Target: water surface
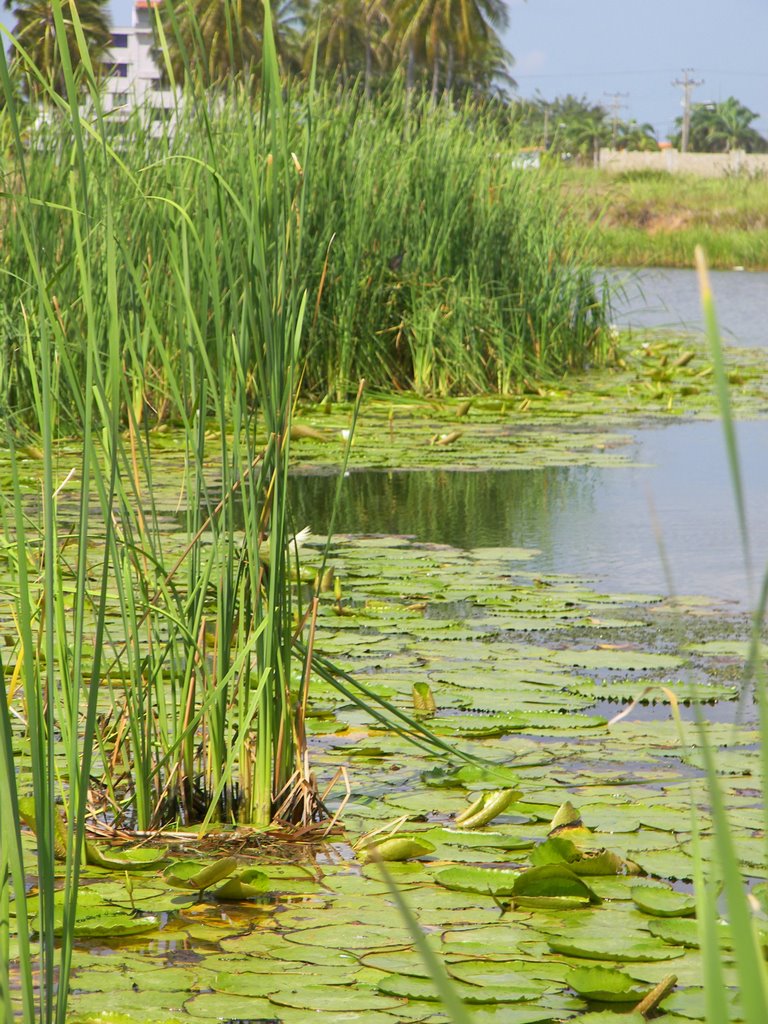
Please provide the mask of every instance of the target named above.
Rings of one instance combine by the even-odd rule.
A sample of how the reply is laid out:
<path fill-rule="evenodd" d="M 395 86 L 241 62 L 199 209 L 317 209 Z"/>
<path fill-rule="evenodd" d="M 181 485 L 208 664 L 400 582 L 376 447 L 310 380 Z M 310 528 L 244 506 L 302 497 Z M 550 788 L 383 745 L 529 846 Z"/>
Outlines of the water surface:
<path fill-rule="evenodd" d="M 702 335 L 702 318 L 697 277 L 694 270 L 669 268 L 650 268 L 637 270 L 612 269 L 605 272 L 609 281 L 623 289 L 615 298 L 614 319 L 618 325 L 640 328 L 666 329 L 672 332 Z M 745 347 L 763 347 L 768 345 L 768 272 L 710 271 L 718 318 L 725 341 Z"/>
<path fill-rule="evenodd" d="M 597 581 L 605 590 L 707 595 L 723 601 L 750 603 L 721 427 L 715 422 L 675 423 L 638 432 L 631 451 L 637 465 L 621 468 L 572 467 L 478 472 L 352 472 L 345 482 L 344 498 L 335 523 L 337 532 L 409 534 L 423 541 L 452 544 L 459 547 L 506 546 L 539 548 L 541 553 L 532 564 L 539 571 L 571 574 Z M 738 428 L 755 569 L 764 569 L 768 550 L 768 422 L 744 422 Z M 295 490 L 298 526 L 308 525 L 318 533 L 327 529 L 336 484 L 334 476 L 303 477 Z M 662 546 L 668 563 L 668 578 L 661 552 Z"/>

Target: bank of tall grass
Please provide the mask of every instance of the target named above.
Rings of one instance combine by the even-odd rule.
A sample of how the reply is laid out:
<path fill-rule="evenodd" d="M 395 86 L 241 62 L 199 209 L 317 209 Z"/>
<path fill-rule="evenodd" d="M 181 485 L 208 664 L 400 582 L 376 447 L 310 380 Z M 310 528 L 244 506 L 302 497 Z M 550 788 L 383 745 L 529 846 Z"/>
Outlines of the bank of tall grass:
<path fill-rule="evenodd" d="M 353 394 L 361 376 L 376 388 L 415 389 L 426 394 L 513 389 L 525 377 L 540 377 L 601 361 L 605 313 L 592 288 L 589 233 L 569 212 L 554 178 L 527 174 L 514 166 L 515 144 L 470 108 L 414 106 L 406 119 L 402 93 L 369 105 L 354 94 L 289 95 L 285 107 L 286 144 L 296 156 L 284 169 L 256 145 L 244 150 L 256 112 L 252 87 L 239 85 L 223 96 L 189 95 L 172 126 L 154 138 L 138 118 L 121 128 L 93 119 L 82 127 L 83 151 L 75 160 L 70 123 L 26 130 L 23 155 L 6 152 L 0 315 L 0 403 L 21 416 L 30 405 L 35 368 L 34 346 L 22 342 L 39 331 L 39 312 L 19 208 L 22 193 L 47 270 L 45 290 L 60 328 L 57 340 L 75 362 L 81 361 L 86 313 L 79 285 L 77 229 L 71 213 L 73 177 L 88 179 L 88 244 L 92 260 L 105 263 L 113 249 L 115 306 L 128 383 L 135 405 L 171 417 L 184 397 L 172 394 L 166 357 L 179 363 L 190 358 L 184 339 L 191 323 L 200 325 L 202 345 L 213 371 L 226 380 L 232 371 L 230 345 L 252 327 L 243 321 L 243 295 L 250 286 L 245 269 L 233 274 L 233 245 L 240 245 L 242 207 L 257 210 L 276 186 L 294 195 L 302 247 L 291 286 L 307 291 L 307 318 L 301 370 L 301 388 L 318 396 Z M 107 346 L 107 287 L 93 293 L 91 344 Z M 57 378 L 53 396 L 64 418 L 78 401 Z M 183 288 L 173 267 L 183 261 Z"/>
<path fill-rule="evenodd" d="M 602 265 L 693 267 L 695 245 L 702 245 L 711 267 L 725 270 L 738 266 L 754 269 L 768 269 L 768 180 L 763 177 L 731 176 L 724 178 L 706 178 L 662 172 L 644 171 L 613 174 L 590 170 L 570 169 L 563 175 L 563 187 L 570 200 L 580 212 L 585 224 L 593 226 L 596 253 Z"/>

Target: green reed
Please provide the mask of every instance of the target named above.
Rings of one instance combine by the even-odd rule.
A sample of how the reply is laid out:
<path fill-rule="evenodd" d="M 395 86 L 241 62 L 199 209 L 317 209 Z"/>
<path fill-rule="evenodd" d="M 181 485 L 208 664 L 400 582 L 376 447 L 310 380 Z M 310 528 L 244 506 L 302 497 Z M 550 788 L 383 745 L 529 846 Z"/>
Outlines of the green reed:
<path fill-rule="evenodd" d="M 704 972 L 707 1020 L 712 1024 L 737 1019 L 754 1024 L 768 1019 L 768 981 L 762 940 L 758 933 L 758 923 L 750 903 L 730 827 L 718 770 L 716 754 L 708 740 L 705 724 L 700 720 L 699 728 L 714 828 L 713 848 L 715 869 L 711 877 L 705 878 L 701 863 L 700 838 L 696 837 L 699 850 L 697 858 L 697 894 Z M 705 326 L 713 361 L 714 374 L 741 542 L 745 573 L 750 585 L 750 598 L 754 597 L 753 572 L 742 475 L 722 344 L 703 249 L 696 247 L 696 258 Z M 745 668 L 744 688 L 753 687 L 758 703 L 761 740 L 761 772 L 763 780 L 768 776 L 768 702 L 765 666 L 761 651 L 761 640 L 768 603 L 768 574 L 767 570 L 762 579 L 752 619 L 750 651 Z M 737 1018 L 728 1004 L 722 970 L 723 962 L 716 930 L 718 893 L 721 886 L 732 935 L 735 965 L 740 987 L 740 1010 Z M 764 831 L 768 836 L 768 805 L 763 801 Z"/>
<path fill-rule="evenodd" d="M 351 93 L 320 92 L 311 103 L 312 148 L 305 150 L 311 122 L 293 114 L 306 109 L 308 86 L 294 86 L 277 121 L 288 157 L 258 171 L 302 210 L 290 251 L 297 292 L 308 294 L 301 385 L 317 394 L 352 395 L 361 376 L 374 388 L 412 388 L 429 393 L 512 390 L 526 377 L 544 377 L 603 359 L 605 312 L 593 289 L 589 232 L 567 214 L 556 173 L 523 171 L 514 164 L 517 146 L 489 117 L 470 108 L 423 107 L 405 128 L 402 96 L 395 91 L 372 104 Z M 197 384 L 190 380 L 198 350 L 209 360 L 208 413 L 232 369 L 229 339 L 239 335 L 256 307 L 237 304 L 243 287 L 228 287 L 243 265 L 243 218 L 253 218 L 252 190 L 258 161 L 264 158 L 253 117 L 255 85 L 241 78 L 211 101 L 199 94 L 181 107 L 172 127 L 156 138 L 138 116 L 118 134 L 103 120 L 114 158 L 87 131 L 80 172 L 91 180 L 104 176 L 113 192 L 114 243 L 120 254 L 115 266 L 131 402 L 176 420 L 192 405 Z M 68 134 L 52 125 L 42 140 L 29 133 L 28 188 L 41 204 L 34 214 L 48 251 L 57 254 L 59 268 L 51 289 L 73 341 L 82 325 L 72 224 L 58 213 L 68 194 L 66 161 L 60 159 Z M 20 409 L 27 407 L 34 367 L 18 348 L 13 317 L 0 317 L 0 391 Z M 17 240 L 21 225 L 6 206 L 1 297 L 6 313 L 27 295 L 27 271 Z M 75 400 L 64 382 L 54 390 L 60 416 L 70 417 Z M 167 327 L 172 315 L 178 339 L 193 334 L 196 349 L 173 346 Z M 88 239 L 95 254 L 106 245 L 103 233 Z M 99 188 L 91 200 L 98 221 L 101 201 Z M 73 345 L 76 366 L 84 353 Z"/>

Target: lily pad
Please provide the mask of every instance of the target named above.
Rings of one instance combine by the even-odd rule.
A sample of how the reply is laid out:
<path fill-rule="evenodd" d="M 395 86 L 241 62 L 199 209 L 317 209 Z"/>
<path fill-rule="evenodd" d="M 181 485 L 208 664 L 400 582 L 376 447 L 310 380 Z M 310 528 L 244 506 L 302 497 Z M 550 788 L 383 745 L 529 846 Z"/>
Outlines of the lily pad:
<path fill-rule="evenodd" d="M 650 992 L 652 986 L 640 986 L 630 977 L 618 970 L 600 967 L 589 968 L 581 967 L 572 970 L 566 977 L 567 984 L 582 997 L 588 1000 L 603 1002 L 628 1003 L 636 1004 Z"/>
<path fill-rule="evenodd" d="M 206 864 L 194 859 L 175 861 L 164 871 L 163 876 L 168 884 L 174 887 L 190 891 L 200 892 L 212 886 L 234 872 L 238 866 L 238 860 L 233 857 L 224 857 L 212 863 Z"/>
<path fill-rule="evenodd" d="M 240 901 L 255 898 L 275 889 L 275 883 L 263 872 L 255 868 L 248 868 L 226 879 L 225 883 L 214 891 L 214 895 L 217 899 L 225 901 Z"/>
<path fill-rule="evenodd" d="M 662 886 L 636 886 L 630 889 L 631 897 L 637 907 L 643 912 L 656 917 L 668 918 L 687 917 L 695 915 L 696 909 L 696 902 L 694 897 Z"/>
<path fill-rule="evenodd" d="M 475 867 L 468 865 L 461 865 L 440 870 L 434 874 L 434 880 L 439 884 L 453 890 L 496 896 L 511 896 L 520 877 L 521 871 L 502 869 Z"/>
<path fill-rule="evenodd" d="M 516 906 L 539 909 L 572 909 L 590 904 L 598 904 L 602 902 L 595 892 L 580 878 L 564 865 L 548 864 L 538 867 L 533 867 L 520 874 L 516 880 L 511 893 Z"/>
<path fill-rule="evenodd" d="M 167 861 L 167 855 L 146 847 L 125 848 L 119 849 L 105 848 L 92 843 L 86 843 L 86 858 L 88 864 L 96 866 L 112 871 L 147 871 L 157 868 Z"/>
<path fill-rule="evenodd" d="M 276 991 L 268 997 L 274 1005 L 292 1007 L 314 1013 L 323 1012 L 327 1013 L 357 1011 L 394 1009 L 402 1004 L 403 1000 L 395 996 L 385 995 L 373 988 L 317 985 L 303 985 L 294 989 Z"/>
<path fill-rule="evenodd" d="M 372 859 L 376 856 L 385 862 L 399 862 L 417 859 L 429 855 L 435 851 L 435 845 L 420 836 L 411 834 L 398 834 L 398 835 L 369 843 L 360 850 L 359 855 L 364 862 Z"/>
<path fill-rule="evenodd" d="M 576 958 L 620 962 L 643 962 L 661 961 L 683 956 L 685 950 L 668 945 L 663 942 L 650 940 L 644 941 L 634 939 L 622 940 L 620 936 L 612 935 L 595 934 L 595 936 L 581 938 L 555 937 L 548 940 L 548 945 L 551 951 Z"/>

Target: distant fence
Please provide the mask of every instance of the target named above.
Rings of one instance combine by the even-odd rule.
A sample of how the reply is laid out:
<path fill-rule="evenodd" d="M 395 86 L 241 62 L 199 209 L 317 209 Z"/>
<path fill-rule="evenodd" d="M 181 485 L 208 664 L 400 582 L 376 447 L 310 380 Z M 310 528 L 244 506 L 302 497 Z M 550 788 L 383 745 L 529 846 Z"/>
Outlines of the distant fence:
<path fill-rule="evenodd" d="M 709 177 L 722 177 L 736 175 L 753 177 L 768 176 L 768 154 L 748 154 L 742 151 L 712 154 L 698 153 L 681 153 L 674 149 L 667 149 L 656 152 L 642 152 L 615 150 L 603 148 L 599 154 L 599 169 L 614 173 L 643 170 L 650 170 Z"/>

